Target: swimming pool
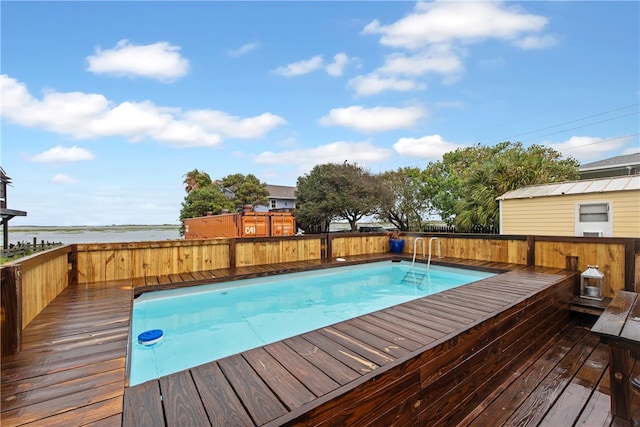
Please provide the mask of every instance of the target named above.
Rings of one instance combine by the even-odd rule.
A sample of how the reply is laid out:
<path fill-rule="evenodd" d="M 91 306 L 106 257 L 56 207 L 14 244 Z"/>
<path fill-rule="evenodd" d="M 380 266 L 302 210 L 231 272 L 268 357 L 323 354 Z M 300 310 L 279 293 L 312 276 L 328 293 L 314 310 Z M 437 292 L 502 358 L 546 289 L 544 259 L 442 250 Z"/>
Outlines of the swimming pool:
<path fill-rule="evenodd" d="M 432 265 L 428 272 L 423 265 L 417 264 L 412 271 L 410 263 L 394 263 L 389 261 L 280 275 L 186 288 L 144 293 L 134 301 L 131 336 L 130 386 L 156 378 L 333 324 L 345 320 L 496 275 L 491 273 Z M 164 335 L 158 343 L 151 345 L 140 344 L 137 338 L 142 332 L 161 329 Z"/>

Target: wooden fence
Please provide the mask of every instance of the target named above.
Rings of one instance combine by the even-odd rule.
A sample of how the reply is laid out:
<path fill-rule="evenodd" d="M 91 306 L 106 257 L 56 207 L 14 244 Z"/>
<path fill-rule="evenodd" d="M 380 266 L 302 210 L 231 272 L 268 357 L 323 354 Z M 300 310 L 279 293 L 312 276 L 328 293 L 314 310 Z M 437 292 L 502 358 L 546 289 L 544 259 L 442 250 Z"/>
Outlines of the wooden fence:
<path fill-rule="evenodd" d="M 25 242 L 19 242 L 16 244 L 10 244 L 8 248 L 3 248 L 0 252 L 0 256 L 7 258 L 13 258 L 15 259 L 33 254 L 34 253 L 48 250 L 62 245 L 62 243 L 56 242 L 46 242 L 43 240 L 39 245 L 36 238 L 34 236 L 33 243 Z"/>
<path fill-rule="evenodd" d="M 58 294 L 68 286 L 70 273 L 69 268 L 69 260 L 74 250 L 73 244 L 36 254 L 2 266 L 0 270 L 0 276 L 2 324 L 1 328 L 2 338 L 2 355 L 13 354 L 19 351 L 21 332 Z"/>
<path fill-rule="evenodd" d="M 187 240 L 148 242 L 91 244 L 76 244 L 77 263 L 75 267 L 77 271 L 77 279 L 79 283 L 107 282 L 137 278 L 167 275 L 227 268 L 309 260 L 322 258 L 322 242 L 326 240 L 319 236 L 298 236 L 300 237 L 224 239 Z"/>
<path fill-rule="evenodd" d="M 360 255 L 386 253 L 389 249 L 388 237 L 383 233 L 337 233 L 331 234 L 259 238 L 191 240 L 70 245 L 33 255 L 2 266 L 2 354 L 19 351 L 20 333 L 39 312 L 67 286 L 99 282 L 107 284 L 118 281 L 191 272 L 289 262 L 330 259 Z M 568 267 L 584 271 L 588 265 L 597 264 L 606 277 L 605 296 L 613 297 L 619 290 L 640 291 L 640 239 L 624 238 L 588 238 L 454 234 L 405 233 L 404 256 L 413 256 L 414 246 L 419 253 L 432 251 L 433 257 L 437 256 L 437 244 L 439 240 L 441 256 L 492 262 L 499 262 L 564 269 Z M 416 242 L 418 236 L 424 240 Z"/>

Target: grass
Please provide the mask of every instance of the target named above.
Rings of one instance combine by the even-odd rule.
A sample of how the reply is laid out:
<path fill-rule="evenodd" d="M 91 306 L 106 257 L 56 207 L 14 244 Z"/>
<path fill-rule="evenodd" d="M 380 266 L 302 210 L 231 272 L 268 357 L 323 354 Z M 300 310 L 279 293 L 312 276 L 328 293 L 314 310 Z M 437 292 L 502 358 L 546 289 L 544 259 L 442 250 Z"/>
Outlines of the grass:
<path fill-rule="evenodd" d="M 34 254 L 33 250 L 29 249 L 25 249 L 21 254 L 12 256 L 10 257 L 0 256 L 0 264 L 3 264 L 14 261 L 19 259 Z"/>

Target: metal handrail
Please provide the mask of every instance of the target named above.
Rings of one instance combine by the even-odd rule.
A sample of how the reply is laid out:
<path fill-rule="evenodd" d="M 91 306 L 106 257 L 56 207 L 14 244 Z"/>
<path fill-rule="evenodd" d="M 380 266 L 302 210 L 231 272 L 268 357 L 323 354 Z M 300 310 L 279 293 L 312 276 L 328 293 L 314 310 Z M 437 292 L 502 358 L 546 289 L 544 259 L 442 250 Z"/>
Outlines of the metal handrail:
<path fill-rule="evenodd" d="M 423 258 L 425 255 L 425 243 L 424 238 L 420 237 L 416 237 L 418 238 L 415 238 L 414 243 L 413 259 L 412 262 L 411 267 L 412 271 L 415 263 L 417 250 L 417 242 L 421 240 L 422 244 Z"/>
<path fill-rule="evenodd" d="M 429 240 L 429 250 L 427 267 L 427 271 L 428 271 L 430 266 L 432 254 L 432 241 L 436 240 L 437 242 L 438 258 L 442 258 L 441 255 L 441 250 L 440 241 L 438 237 L 431 237 Z M 414 254 L 414 259 L 415 257 L 415 252 Z"/>

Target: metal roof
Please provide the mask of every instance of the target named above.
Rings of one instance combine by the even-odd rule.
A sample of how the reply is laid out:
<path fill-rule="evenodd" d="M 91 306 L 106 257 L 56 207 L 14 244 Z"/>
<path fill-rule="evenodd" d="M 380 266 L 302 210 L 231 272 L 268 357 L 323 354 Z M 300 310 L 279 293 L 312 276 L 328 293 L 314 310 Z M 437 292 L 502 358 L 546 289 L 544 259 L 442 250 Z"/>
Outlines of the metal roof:
<path fill-rule="evenodd" d="M 640 175 L 634 175 L 632 176 L 614 177 L 610 178 L 586 180 L 547 184 L 527 186 L 507 192 L 495 200 L 519 199 L 541 197 L 567 195 L 610 192 L 617 191 L 640 190 Z"/>

